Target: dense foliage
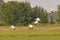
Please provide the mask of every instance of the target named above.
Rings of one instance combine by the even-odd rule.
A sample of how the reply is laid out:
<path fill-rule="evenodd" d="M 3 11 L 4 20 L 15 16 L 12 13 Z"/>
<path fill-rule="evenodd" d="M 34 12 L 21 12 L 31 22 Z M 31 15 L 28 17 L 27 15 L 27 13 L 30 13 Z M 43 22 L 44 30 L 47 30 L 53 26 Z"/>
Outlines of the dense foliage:
<path fill-rule="evenodd" d="M 46 10 L 45 10 L 41 7 L 37 6 L 32 8 L 29 2 L 20 2 L 14 1 L 10 1 L 6 3 L 3 2 L 0 6 L 0 24 L 2 24 L 4 23 L 5 26 L 5 24 L 10 25 L 27 25 L 33 22 L 35 18 L 39 17 L 41 20 L 40 24 L 41 23 L 48 23 L 48 14 Z M 2 22 L 3 23 L 1 23 L 1 22 Z"/>

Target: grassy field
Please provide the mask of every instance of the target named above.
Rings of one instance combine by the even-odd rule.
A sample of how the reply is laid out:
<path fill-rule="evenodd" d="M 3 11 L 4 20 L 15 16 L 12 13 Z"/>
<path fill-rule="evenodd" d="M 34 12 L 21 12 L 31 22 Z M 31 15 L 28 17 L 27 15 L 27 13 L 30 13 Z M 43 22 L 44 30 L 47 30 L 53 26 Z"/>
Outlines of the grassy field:
<path fill-rule="evenodd" d="M 38 24 L 33 26 L 37 27 L 59 27 L 60 25 L 60 24 Z"/>
<path fill-rule="evenodd" d="M 60 29 L 56 29 L 54 30 L 0 30 L 0 40 L 60 40 Z M 42 28 L 46 27 L 44 28 L 49 27 L 59 27 L 60 25 L 60 24 L 51 24 L 53 25 L 49 24 L 41 24 L 39 25 L 34 25 L 34 26 L 39 28 L 44 27 Z M 5 28 L 11 27 L 9 26 L 0 26 L 0 27 Z M 21 26 L 17 26 L 15 27 L 22 28 L 22 26 Z M 28 27 L 27 25 L 26 27 Z M 24 26 L 23 25 L 23 27 L 24 27 Z"/>
<path fill-rule="evenodd" d="M 60 25 L 60 24 L 36 24 L 38 25 L 31 24 L 35 27 L 40 27 L 38 28 L 44 27 L 42 28 L 47 27 L 59 27 Z M 9 26 L 0 26 L 0 27 L 5 28 L 11 27 Z M 29 27 L 27 26 L 15 26 L 17 27 L 21 27 L 19 28 L 25 27 Z"/>
<path fill-rule="evenodd" d="M 24 30 L 26 31 L 21 30 L 17 30 L 13 31 L 15 30 L 11 30 L 9 31 L 0 31 L 0 40 L 60 40 L 60 30 Z"/>

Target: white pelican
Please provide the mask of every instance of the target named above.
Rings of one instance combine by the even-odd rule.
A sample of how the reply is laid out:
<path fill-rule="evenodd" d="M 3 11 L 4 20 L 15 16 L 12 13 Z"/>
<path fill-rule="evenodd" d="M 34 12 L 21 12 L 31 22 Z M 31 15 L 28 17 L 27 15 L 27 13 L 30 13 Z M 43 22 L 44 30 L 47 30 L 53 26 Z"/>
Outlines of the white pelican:
<path fill-rule="evenodd" d="M 11 24 L 11 27 L 14 31 L 16 27 L 12 25 Z"/>
<path fill-rule="evenodd" d="M 40 20 L 41 22 L 40 18 L 36 18 L 35 20 L 36 21 L 32 23 L 37 24 Z"/>
<path fill-rule="evenodd" d="M 33 29 L 35 27 L 33 25 L 29 24 L 29 28 Z"/>
<path fill-rule="evenodd" d="M 36 18 L 36 21 L 41 21 L 40 18 Z"/>

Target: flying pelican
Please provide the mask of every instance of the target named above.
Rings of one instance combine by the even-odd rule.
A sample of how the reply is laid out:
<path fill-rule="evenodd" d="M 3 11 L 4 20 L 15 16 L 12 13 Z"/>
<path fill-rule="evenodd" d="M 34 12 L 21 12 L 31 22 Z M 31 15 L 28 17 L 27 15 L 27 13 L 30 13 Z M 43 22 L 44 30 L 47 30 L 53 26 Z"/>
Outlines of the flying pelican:
<path fill-rule="evenodd" d="M 40 20 L 41 22 L 40 18 L 36 18 L 34 24 L 37 24 Z"/>

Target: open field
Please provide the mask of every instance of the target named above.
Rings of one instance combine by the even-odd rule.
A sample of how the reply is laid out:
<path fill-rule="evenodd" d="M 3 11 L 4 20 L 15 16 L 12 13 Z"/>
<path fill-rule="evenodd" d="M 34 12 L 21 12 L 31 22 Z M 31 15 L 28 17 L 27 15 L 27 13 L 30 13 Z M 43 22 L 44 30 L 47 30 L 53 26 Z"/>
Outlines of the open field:
<path fill-rule="evenodd" d="M 40 24 L 36 25 L 32 25 L 34 26 L 34 29 L 32 30 L 53 30 L 60 29 L 60 24 Z M 16 28 L 16 30 L 30 30 L 28 26 L 15 26 Z M 11 26 L 0 26 L 0 30 L 13 30 L 9 27 Z"/>
<path fill-rule="evenodd" d="M 9 31 L 0 31 L 0 40 L 60 40 L 60 30 L 29 30 L 23 31 L 25 30 L 18 30 L 20 31 L 17 30 L 13 31 L 15 30 L 11 30 Z"/>
<path fill-rule="evenodd" d="M 0 40 L 60 40 L 60 26 L 59 28 L 60 25 L 44 25 L 46 26 L 42 25 L 39 27 L 39 25 L 35 25 L 37 26 L 32 30 L 27 27 L 24 27 L 20 26 L 22 27 L 17 26 L 16 30 L 12 30 L 9 26 L 1 26 L 0 29 Z"/>

